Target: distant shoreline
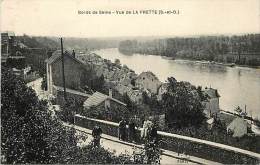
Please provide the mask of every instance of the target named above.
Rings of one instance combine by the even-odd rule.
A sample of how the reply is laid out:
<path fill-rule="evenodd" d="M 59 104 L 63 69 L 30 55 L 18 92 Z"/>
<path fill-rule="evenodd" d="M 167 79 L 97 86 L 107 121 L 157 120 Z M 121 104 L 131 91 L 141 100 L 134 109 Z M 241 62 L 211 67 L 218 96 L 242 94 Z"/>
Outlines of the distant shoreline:
<path fill-rule="evenodd" d="M 258 66 L 245 65 L 232 63 L 218 62 L 214 61 L 200 60 L 192 59 L 177 57 L 171 57 L 163 55 L 146 54 L 139 53 L 133 53 L 133 55 L 135 54 L 146 55 L 159 56 L 163 59 L 170 60 L 183 60 L 190 61 L 198 63 L 204 63 L 218 65 L 229 67 L 244 67 L 256 69 L 260 69 L 260 65 Z M 121 52 L 122 54 L 126 55 L 128 54 L 125 54 Z M 118 49 L 119 52 L 119 48 L 115 48 Z M 108 49 L 110 49 L 109 47 Z"/>

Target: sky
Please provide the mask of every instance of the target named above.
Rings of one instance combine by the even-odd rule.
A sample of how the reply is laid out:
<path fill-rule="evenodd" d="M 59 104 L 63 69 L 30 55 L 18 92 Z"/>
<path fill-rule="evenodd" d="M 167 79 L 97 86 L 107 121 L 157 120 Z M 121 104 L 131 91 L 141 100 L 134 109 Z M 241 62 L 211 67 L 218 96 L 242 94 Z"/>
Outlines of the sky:
<path fill-rule="evenodd" d="M 1 31 L 13 31 L 18 35 L 26 34 L 36 36 L 91 37 L 108 37 L 131 36 L 175 36 L 198 35 L 235 34 L 256 33 L 260 33 L 260 0 L 168 0 L 101 0 L 103 1 L 86 0 L 2 0 L 1 5 Z M 127 14 L 119 15 L 113 14 L 109 15 L 93 14 L 78 14 L 79 9 L 81 11 L 114 11 L 118 10 L 129 11 L 152 10 L 179 10 L 180 15 L 169 14 L 159 15 Z"/>

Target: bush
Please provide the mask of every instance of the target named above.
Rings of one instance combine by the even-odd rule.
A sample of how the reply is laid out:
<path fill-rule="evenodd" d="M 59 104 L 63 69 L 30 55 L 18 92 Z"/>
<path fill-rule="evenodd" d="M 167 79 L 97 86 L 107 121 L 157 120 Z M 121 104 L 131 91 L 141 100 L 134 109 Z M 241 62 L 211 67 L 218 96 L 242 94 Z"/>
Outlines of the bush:
<path fill-rule="evenodd" d="M 25 82 L 14 75 L 8 70 L 2 67 L 1 100 L 2 103 L 1 108 L 1 153 L 5 158 L 5 163 L 65 163 L 68 155 L 72 154 L 76 146 L 76 142 L 77 140 L 74 135 L 75 130 L 64 128 L 61 122 L 55 118 L 53 118 L 48 110 L 46 101 L 42 101 L 38 99 L 34 91 L 26 86 Z M 66 149 L 70 148 L 70 150 Z"/>

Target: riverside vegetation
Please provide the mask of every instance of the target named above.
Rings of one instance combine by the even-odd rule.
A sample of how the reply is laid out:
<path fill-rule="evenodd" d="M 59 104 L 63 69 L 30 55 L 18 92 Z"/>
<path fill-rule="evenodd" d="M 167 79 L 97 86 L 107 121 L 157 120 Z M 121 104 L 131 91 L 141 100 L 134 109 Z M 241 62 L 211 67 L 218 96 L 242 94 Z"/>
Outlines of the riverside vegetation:
<path fill-rule="evenodd" d="M 174 37 L 158 39 L 148 40 L 127 40 L 119 42 L 119 51 L 126 54 L 131 54 L 135 53 L 155 55 L 166 56 L 166 57 L 187 59 L 194 60 L 201 60 L 221 62 L 228 63 L 234 63 L 242 65 L 256 66 L 260 66 L 260 34 L 247 34 L 249 35 L 233 36 L 213 36 L 191 37 Z"/>

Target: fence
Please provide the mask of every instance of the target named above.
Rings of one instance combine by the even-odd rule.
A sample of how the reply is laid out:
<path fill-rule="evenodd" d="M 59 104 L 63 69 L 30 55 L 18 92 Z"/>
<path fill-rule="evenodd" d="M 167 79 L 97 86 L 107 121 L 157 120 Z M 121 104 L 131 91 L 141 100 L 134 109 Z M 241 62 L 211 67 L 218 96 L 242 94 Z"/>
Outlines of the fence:
<path fill-rule="evenodd" d="M 158 134 L 162 142 L 161 147 L 165 149 L 179 153 L 185 153 L 186 155 L 190 155 L 222 163 L 227 164 L 256 164 L 260 163 L 260 154 L 245 150 L 229 146 L 222 144 L 199 139 L 180 135 L 158 131 Z M 95 119 L 85 117 L 79 115 L 75 115 L 75 121 L 76 125 L 86 128 L 91 129 L 96 125 L 99 125 L 102 129 L 104 134 L 107 134 L 113 136 L 117 136 L 118 132 L 118 123 Z M 141 129 L 137 129 L 137 137 L 138 135 L 137 142 L 142 143 L 140 136 Z"/>

